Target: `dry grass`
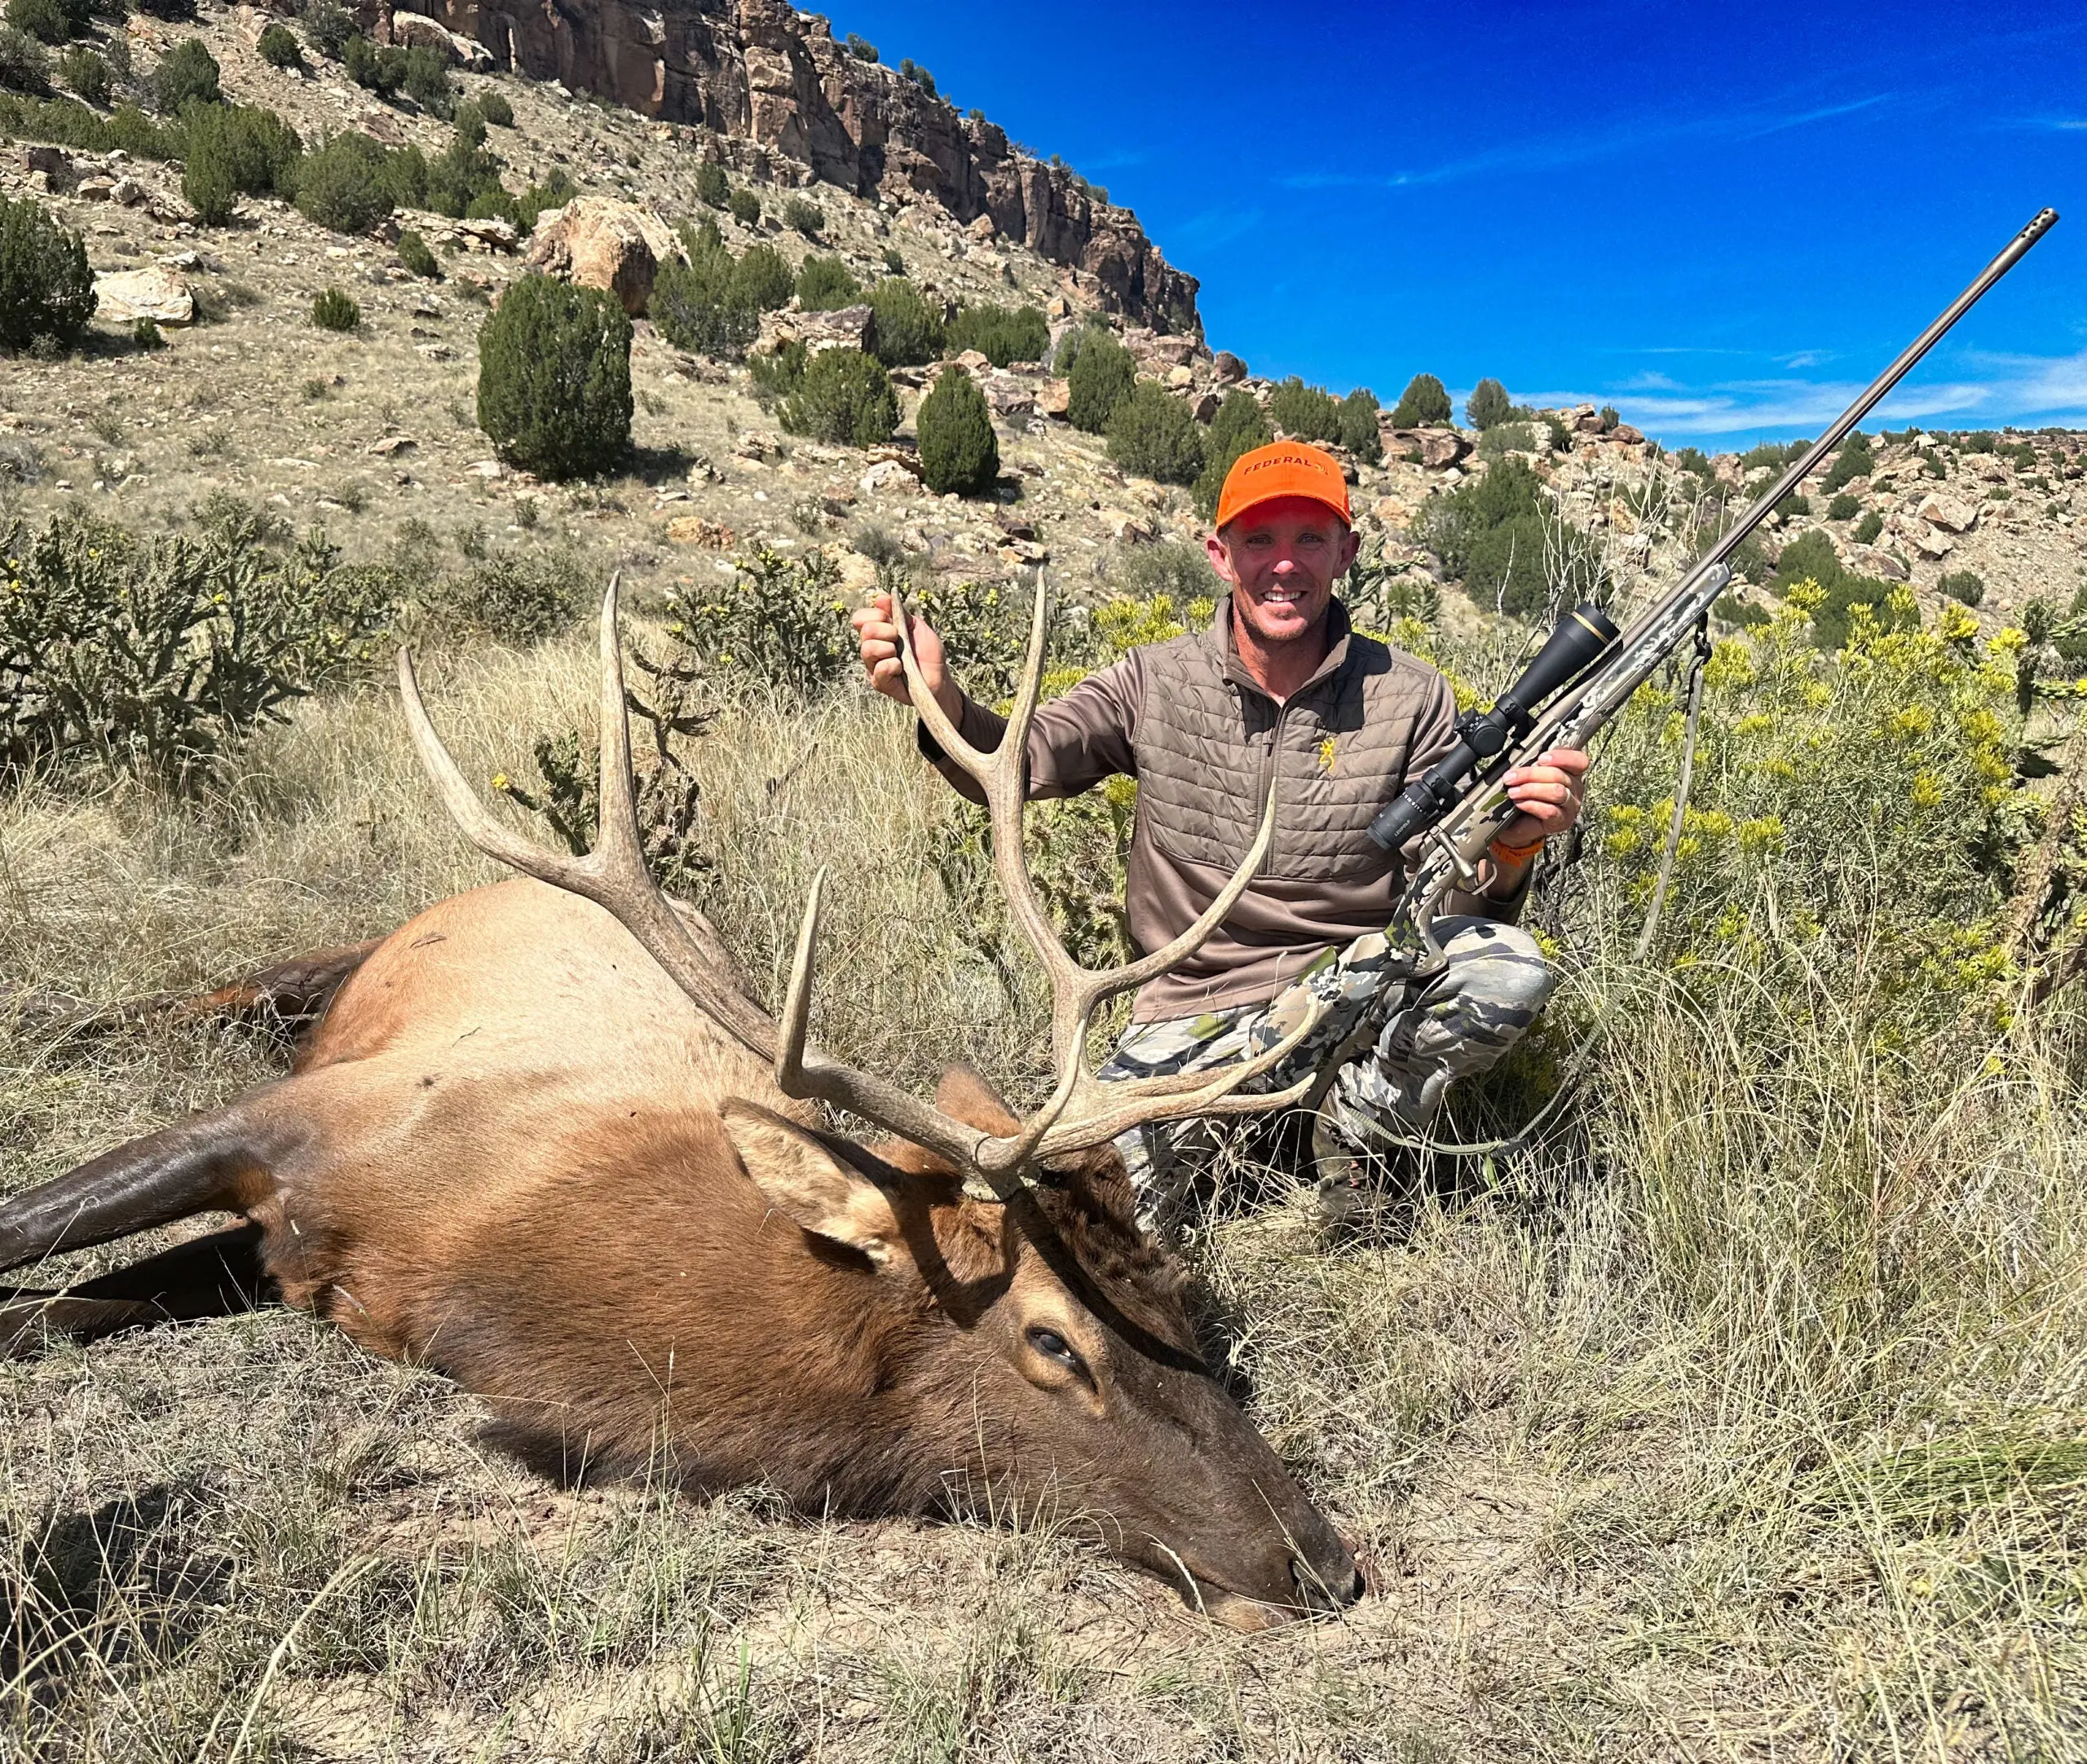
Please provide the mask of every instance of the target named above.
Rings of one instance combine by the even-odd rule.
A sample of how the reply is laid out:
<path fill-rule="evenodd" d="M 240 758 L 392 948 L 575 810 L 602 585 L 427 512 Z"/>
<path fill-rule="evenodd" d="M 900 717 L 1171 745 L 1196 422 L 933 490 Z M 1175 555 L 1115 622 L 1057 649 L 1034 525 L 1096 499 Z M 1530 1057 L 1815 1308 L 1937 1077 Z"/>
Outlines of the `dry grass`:
<path fill-rule="evenodd" d="M 1589 1096 L 1542 1153 L 1427 1206 L 1410 1235 L 1326 1256 L 1311 1250 L 1286 1174 L 1248 1169 L 1259 1197 L 1221 1213 L 1202 1259 L 1258 1420 L 1375 1561 L 1383 1590 L 1340 1621 L 1245 1639 L 1216 1633 L 1060 1528 L 810 1523 L 778 1511 L 756 1491 L 703 1506 L 643 1486 L 562 1493 L 482 1449 L 474 1405 L 437 1378 L 363 1357 L 302 1316 L 277 1313 L 151 1334 L 0 1368 L 0 1548 L 11 1606 L 0 1660 L 9 1755 L 32 1758 L 1643 1758 L 2058 1759 L 2087 1755 L 2081 1625 L 2087 1223 L 2076 1029 L 2064 1018 L 1882 1047 L 1842 998 L 1798 989 L 1731 1012 L 1675 977 L 1631 974 L 1614 955 L 1635 924 L 1598 884 L 1576 915 L 1573 1009 L 1631 988 Z M 310 704 L 208 805 L 30 791 L 0 801 L 0 982 L 15 999 L 0 1074 L 10 1190 L 263 1076 L 276 1056 L 239 1034 L 161 1025 L 86 1042 L 50 1030 L 39 998 L 109 999 L 221 979 L 278 955 L 378 931 L 488 872 L 437 818 L 382 690 Z M 760 985 L 772 988 L 813 869 L 833 871 L 821 1035 L 923 1083 L 953 1049 L 1019 1087 L 1037 1075 L 1039 999 L 961 945 L 933 870 L 947 808 L 887 707 L 847 697 L 809 712 L 747 707 L 701 743 L 710 907 Z M 423 683 L 469 774 L 524 768 L 532 732 L 584 717 L 593 685 L 585 641 L 430 663 Z"/>

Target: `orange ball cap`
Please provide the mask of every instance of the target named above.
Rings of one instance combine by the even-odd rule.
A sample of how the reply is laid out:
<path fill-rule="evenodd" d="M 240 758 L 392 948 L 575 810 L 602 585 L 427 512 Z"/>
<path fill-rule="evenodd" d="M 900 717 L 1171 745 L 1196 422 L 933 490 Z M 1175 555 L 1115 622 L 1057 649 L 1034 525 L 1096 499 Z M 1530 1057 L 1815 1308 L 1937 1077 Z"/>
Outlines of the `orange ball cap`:
<path fill-rule="evenodd" d="M 1249 451 L 1236 459 L 1224 478 L 1216 514 L 1216 525 L 1220 530 L 1255 505 L 1282 496 L 1300 496 L 1317 501 L 1339 516 L 1344 523 L 1352 525 L 1347 484 L 1339 463 L 1322 450 L 1299 442 L 1284 440 Z"/>

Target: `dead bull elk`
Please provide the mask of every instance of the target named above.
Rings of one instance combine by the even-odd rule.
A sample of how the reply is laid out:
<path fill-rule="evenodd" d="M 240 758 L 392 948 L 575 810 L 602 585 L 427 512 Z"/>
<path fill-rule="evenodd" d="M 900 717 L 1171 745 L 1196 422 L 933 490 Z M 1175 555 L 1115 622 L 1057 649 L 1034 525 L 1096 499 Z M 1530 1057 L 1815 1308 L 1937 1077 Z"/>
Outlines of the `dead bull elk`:
<path fill-rule="evenodd" d="M 1274 808 L 1238 871 L 1197 923 L 1167 946 L 1106 972 L 1083 970 L 1066 954 L 1030 881 L 1021 846 L 1021 752 L 1039 689 L 1045 624 L 1040 592 L 1015 714 L 996 754 L 973 750 L 941 717 L 906 655 L 931 731 L 987 795 L 998 882 L 1052 984 L 1055 1091 L 1025 1121 L 962 1068 L 946 1075 L 933 1105 L 805 1045 L 821 888 L 814 886 L 779 1024 L 747 999 L 706 922 L 658 892 L 639 849 L 612 582 L 602 614 L 601 836 L 584 859 L 545 851 L 495 821 L 465 783 L 430 725 L 403 651 L 401 689 L 412 735 L 452 816 L 479 849 L 528 875 L 441 901 L 379 944 L 342 985 L 286 1078 L 116 1149 L 0 1207 L 0 1268 L 218 1211 L 246 1222 L 60 1293 L 14 1292 L 0 1329 L 20 1343 L 49 1329 L 87 1337 L 166 1316 L 215 1314 L 268 1290 L 333 1321 L 372 1352 L 431 1365 L 487 1400 L 502 1439 L 531 1461 L 638 1466 L 662 1456 L 698 1489 L 766 1480 L 807 1509 L 866 1515 L 932 1510 L 967 1483 L 1004 1504 L 1087 1515 L 1111 1546 L 1224 1620 L 1248 1628 L 1352 1602 L 1361 1587 L 1352 1556 L 1203 1364 L 1180 1299 L 1179 1266 L 1136 1226 L 1113 1136 L 1143 1119 L 1279 1107 L 1288 1097 L 1237 1093 L 1290 1046 L 1224 1074 L 1101 1087 L 1084 1071 L 1082 1040 L 1096 1006 L 1186 958 L 1228 914 L 1266 853 Z M 818 1104 L 841 1105 L 895 1136 L 866 1147 L 823 1129 Z"/>

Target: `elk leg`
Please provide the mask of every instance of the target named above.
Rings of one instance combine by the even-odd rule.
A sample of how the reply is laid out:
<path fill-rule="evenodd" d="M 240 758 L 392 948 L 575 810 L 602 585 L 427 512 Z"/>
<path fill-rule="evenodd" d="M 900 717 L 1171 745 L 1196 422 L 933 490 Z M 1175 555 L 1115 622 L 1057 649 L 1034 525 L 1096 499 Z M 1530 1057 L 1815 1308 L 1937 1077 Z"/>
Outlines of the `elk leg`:
<path fill-rule="evenodd" d="M 274 1123 L 281 1110 L 265 1111 L 252 1106 L 267 1092 L 258 1090 L 227 1109 L 201 1114 L 121 1146 L 0 1206 L 0 1270 L 92 1246 L 210 1211 L 244 1211 L 269 1192 L 269 1171 L 299 1140 L 296 1130 Z"/>
<path fill-rule="evenodd" d="M 164 1322 L 225 1316 L 258 1308 L 277 1297 L 276 1285 L 265 1272 L 258 1254 L 262 1228 L 250 1223 L 197 1238 L 60 1292 L 39 1293 L 20 1289 L 0 1289 L 0 1353 L 19 1354 L 46 1332 L 86 1343 L 128 1329 Z"/>

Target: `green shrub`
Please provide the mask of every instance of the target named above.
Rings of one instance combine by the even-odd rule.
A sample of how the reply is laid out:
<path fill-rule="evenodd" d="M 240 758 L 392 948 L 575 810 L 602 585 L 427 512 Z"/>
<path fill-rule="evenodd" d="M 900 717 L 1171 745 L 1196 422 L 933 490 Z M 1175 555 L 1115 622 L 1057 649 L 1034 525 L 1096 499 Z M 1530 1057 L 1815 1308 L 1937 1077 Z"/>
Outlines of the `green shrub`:
<path fill-rule="evenodd" d="M 42 95 L 49 90 L 50 57 L 41 42 L 11 24 L 0 25 L 0 87 L 33 95 Z M 27 132 L 11 113 L 14 105 L 0 99 L 0 129 L 15 133 Z"/>
<path fill-rule="evenodd" d="M 263 59 L 275 67 L 285 69 L 301 65 L 302 62 L 302 48 L 295 35 L 280 23 L 271 22 L 263 30 L 257 42 L 257 51 Z"/>
<path fill-rule="evenodd" d="M 885 368 L 872 357 L 854 349 L 832 348 L 809 358 L 796 388 L 782 404 L 780 421 L 792 432 L 832 443 L 867 447 L 889 442 L 896 429 L 899 416 L 897 399 Z"/>
<path fill-rule="evenodd" d="M 1772 592 L 1785 598 L 1807 584 L 1815 593 L 1798 597 L 1808 611 L 1815 640 L 1823 649 L 1840 650 L 1849 640 L 1854 606 L 1868 605 L 1882 630 L 1918 629 L 1919 613 L 1908 598 L 1895 593 L 1891 584 L 1848 573 L 1825 534 L 1814 529 L 1784 546 L 1768 585 Z"/>
<path fill-rule="evenodd" d="M 1277 429 L 1291 438 L 1312 442 L 1336 441 L 1340 432 L 1339 404 L 1322 388 L 1308 386 L 1299 377 L 1293 375 L 1276 386 L 1270 395 L 1267 413 Z"/>
<path fill-rule="evenodd" d="M 1873 470 L 1875 463 L 1870 438 L 1859 430 L 1847 438 L 1838 452 L 1820 485 L 1821 490 L 1830 494 L 1858 477 L 1866 477 Z"/>
<path fill-rule="evenodd" d="M 1451 404 L 1446 390 L 1437 377 L 1425 373 L 1414 375 L 1404 391 L 1391 419 L 1393 427 L 1407 428 L 1445 426 L 1451 420 Z"/>
<path fill-rule="evenodd" d="M 1016 361 L 1039 361 L 1049 347 L 1048 324 L 1040 309 L 1028 305 L 1013 309 L 993 304 L 965 302 L 945 326 L 942 348 L 952 355 L 974 349 L 985 355 L 995 367 L 1005 368 Z"/>
<path fill-rule="evenodd" d="M 757 312 L 776 310 L 786 306 L 792 295 L 795 282 L 786 260 L 771 246 L 757 243 L 741 255 L 735 276 L 739 299 Z"/>
<path fill-rule="evenodd" d="M 144 351 L 156 351 L 165 346 L 165 340 L 157 322 L 151 316 L 142 316 L 135 322 L 131 335 L 134 347 Z"/>
<path fill-rule="evenodd" d="M 1498 423 L 1482 432 L 1477 444 L 1477 453 L 1481 458 L 1495 459 L 1510 451 L 1531 452 L 1537 448 L 1538 437 L 1533 425 L 1524 423 Z"/>
<path fill-rule="evenodd" d="M 483 136 L 483 119 L 468 106 L 459 114 L 463 123 L 443 151 L 430 161 L 417 144 L 383 153 L 381 175 L 386 189 L 396 206 L 426 209 L 453 218 L 500 216 L 521 227 L 520 207 L 500 182 L 501 161 L 479 145 Z"/>
<path fill-rule="evenodd" d="M 488 124 L 483 112 L 475 102 L 468 99 L 455 106 L 451 117 L 454 143 L 464 152 L 473 152 L 483 147 Z"/>
<path fill-rule="evenodd" d="M 329 285 L 314 298 L 311 308 L 311 321 L 316 328 L 342 333 L 356 329 L 362 324 L 359 304 L 342 290 Z"/>
<path fill-rule="evenodd" d="M 1938 580 L 1937 588 L 1940 593 L 1970 607 L 1979 606 L 1984 598 L 1985 588 L 1983 580 L 1975 571 L 1966 569 L 1944 573 Z"/>
<path fill-rule="evenodd" d="M 1874 544 L 1882 533 L 1884 523 L 1881 514 L 1872 511 L 1863 515 L 1851 532 L 1851 536 L 1855 543 L 1867 545 Z"/>
<path fill-rule="evenodd" d="M 1137 378 L 1135 360 L 1127 350 L 1108 331 L 1092 327 L 1083 333 L 1073 355 L 1070 373 L 1068 419 L 1075 427 L 1089 433 L 1104 434 L 1119 404 L 1130 395 Z"/>
<path fill-rule="evenodd" d="M 936 84 L 933 76 L 925 68 L 916 64 L 909 58 L 902 59 L 899 70 L 901 76 L 918 86 L 929 98 L 938 96 Z"/>
<path fill-rule="evenodd" d="M 593 598 L 593 590 L 576 559 L 565 552 L 485 555 L 482 553 L 470 569 L 439 579 L 426 598 L 424 609 L 429 635 L 442 640 L 483 637 L 519 647 L 531 647 L 569 628 Z"/>
<path fill-rule="evenodd" d="M 732 192 L 730 200 L 729 209 L 734 220 L 742 226 L 750 228 L 758 225 L 761 214 L 761 204 L 757 196 L 750 190 L 740 188 Z"/>
<path fill-rule="evenodd" d="M 1339 402 L 1338 431 L 1335 440 L 1364 464 L 1381 464 L 1383 451 L 1379 421 L 1380 408 L 1374 394 L 1368 387 L 1357 387 Z"/>
<path fill-rule="evenodd" d="M 297 133 L 271 109 L 219 104 L 195 108 L 184 118 L 187 139 L 183 188 L 184 197 L 207 224 L 221 225 L 229 218 L 238 195 L 293 194 L 299 178 L 302 145 Z"/>
<path fill-rule="evenodd" d="M 724 359 L 738 359 L 759 330 L 759 311 L 744 298 L 736 264 L 722 246 L 703 249 L 699 244 L 686 263 L 671 258 L 660 267 L 647 309 L 660 335 L 673 347 Z"/>
<path fill-rule="evenodd" d="M 514 126 L 514 112 L 510 99 L 496 89 L 485 88 L 477 94 L 474 102 L 487 123 L 494 127 L 511 128 Z"/>
<path fill-rule="evenodd" d="M 1741 456 L 1740 465 L 1744 474 L 1765 468 L 1780 472 L 1803 455 L 1811 444 L 1807 440 L 1801 439 L 1786 443 L 1763 443 L 1749 450 Z"/>
<path fill-rule="evenodd" d="M 1785 519 L 1809 516 L 1813 510 L 1808 496 L 1801 492 L 1793 491 L 1784 497 L 1776 505 L 1777 509 Z"/>
<path fill-rule="evenodd" d="M 996 438 L 984 397 L 969 374 L 954 366 L 943 369 L 916 415 L 920 457 L 926 487 L 938 494 L 984 495 L 991 492 L 998 478 L 999 463 Z"/>
<path fill-rule="evenodd" d="M 688 648 L 699 668 L 723 689 L 770 689 L 799 700 L 810 700 L 841 684 L 856 657 L 834 562 L 818 549 L 796 559 L 762 547 L 753 554 L 735 558 L 735 579 L 728 587 L 672 588 L 667 594 L 669 636 Z"/>
<path fill-rule="evenodd" d="M 859 302 L 863 290 L 841 258 L 807 255 L 796 277 L 795 291 L 801 306 L 805 311 L 836 311 Z"/>
<path fill-rule="evenodd" d="M 77 46 L 67 49 L 60 59 L 60 73 L 65 83 L 84 101 L 97 106 L 107 105 L 112 95 L 113 82 L 110 68 L 101 55 L 90 48 Z"/>
<path fill-rule="evenodd" d="M 794 340 L 784 343 L 770 353 L 752 356 L 748 362 L 755 396 L 766 408 L 796 393 L 803 381 L 810 358 L 804 343 Z"/>
<path fill-rule="evenodd" d="M 191 37 L 185 38 L 162 58 L 152 77 L 152 90 L 155 108 L 163 115 L 174 115 L 190 100 L 212 105 L 220 101 L 219 67 L 200 38 Z"/>
<path fill-rule="evenodd" d="M 699 201 L 712 207 L 723 209 L 728 206 L 731 193 L 728 178 L 723 165 L 713 161 L 706 161 L 699 166 L 696 179 L 696 192 Z"/>
<path fill-rule="evenodd" d="M 296 206 L 308 219 L 339 232 L 364 234 L 394 209 L 395 202 L 386 183 L 386 149 L 366 135 L 351 130 L 336 136 L 304 157 L 298 176 Z"/>
<path fill-rule="evenodd" d="M 1211 420 L 1205 441 L 1206 463 L 1192 490 L 1196 505 L 1204 520 L 1214 519 L 1224 478 L 1240 455 L 1273 441 L 1273 430 L 1259 402 L 1245 390 L 1236 387 L 1228 392 Z"/>
<path fill-rule="evenodd" d="M 351 82 L 387 99 L 394 95 L 403 83 L 406 72 L 406 51 L 395 46 L 381 46 L 358 33 L 346 38 L 341 54 L 343 68 Z"/>
<path fill-rule="evenodd" d="M 620 461 L 629 449 L 633 407 L 630 375 L 631 324 L 619 301 L 609 293 L 532 273 L 515 280 L 480 329 L 478 421 L 503 458 L 547 478 L 564 478 L 605 470 Z"/>
<path fill-rule="evenodd" d="M 353 12 L 337 0 L 307 0 L 300 20 L 306 41 L 319 54 L 333 60 L 342 60 L 347 42 L 356 36 Z"/>
<path fill-rule="evenodd" d="M 1467 401 L 1466 414 L 1468 425 L 1481 433 L 1510 418 L 1514 407 L 1502 383 L 1495 378 L 1481 378 Z"/>
<path fill-rule="evenodd" d="M 1851 494 L 1844 492 L 1833 497 L 1827 508 L 1826 518 L 1834 521 L 1854 520 L 1860 513 L 1862 506 L 1860 499 Z"/>
<path fill-rule="evenodd" d="M 1534 469 L 1518 457 L 1502 456 L 1481 477 L 1459 486 L 1447 496 L 1432 498 L 1416 524 L 1422 536 L 1478 603 L 1523 617 L 1542 614 L 1555 598 L 1568 603 L 1591 595 L 1599 581 L 1599 560 L 1586 538 L 1559 515 L 1545 498 Z"/>
<path fill-rule="evenodd" d="M 825 223 L 824 214 L 814 202 L 799 196 L 792 196 L 786 201 L 783 218 L 784 225 L 809 239 L 815 238 L 823 232 Z"/>
<path fill-rule="evenodd" d="M 1163 483 L 1192 485 L 1206 465 L 1202 434 L 1186 404 L 1154 381 L 1140 380 L 1112 412 L 1106 432 L 1109 456 L 1119 466 Z"/>
<path fill-rule="evenodd" d="M 907 275 L 907 267 L 903 256 L 896 248 L 889 246 L 884 249 L 883 259 L 886 269 L 889 275 L 895 277 L 902 277 Z"/>
<path fill-rule="evenodd" d="M 940 314 L 927 302 L 912 282 L 899 275 L 880 280 L 867 296 L 875 316 L 876 355 L 888 367 L 921 364 L 937 359 L 944 349 L 943 329 Z"/>
<path fill-rule="evenodd" d="M 1727 593 L 1719 597 L 1713 605 L 1712 612 L 1716 618 L 1727 624 L 1746 628 L 1764 626 L 1771 623 L 1771 615 L 1766 608 L 1752 601 L 1741 599 L 1732 594 Z"/>
<path fill-rule="evenodd" d="M 33 199 L 13 201 L 0 196 L 0 346 L 12 351 L 26 350 L 39 339 L 49 338 L 61 347 L 70 348 L 86 333 L 98 300 L 82 236 L 60 226 Z"/>
<path fill-rule="evenodd" d="M 66 3 L 66 0 L 8 0 L 5 16 L 9 25 L 46 45 L 58 46 L 82 33 L 91 14 L 86 8 Z"/>
<path fill-rule="evenodd" d="M 14 591 L 0 593 L 0 772 L 86 764 L 143 774 L 168 786 L 192 787 L 210 775 L 217 762 L 296 698 L 371 656 L 375 636 L 390 620 L 396 585 L 387 571 L 342 567 L 338 553 L 315 532 L 283 557 L 266 549 L 261 524 L 249 514 L 216 518 L 201 532 L 149 540 L 74 516 L 61 516 L 33 534 L 20 523 L 0 531 L 0 553 L 13 561 Z"/>
<path fill-rule="evenodd" d="M 397 254 L 403 267 L 415 276 L 429 280 L 440 280 L 442 273 L 439 262 L 421 235 L 413 229 L 404 229 L 400 232 L 396 245 Z"/>
<path fill-rule="evenodd" d="M 876 47 L 856 33 L 849 32 L 845 40 L 845 46 L 850 55 L 867 64 L 874 64 L 878 61 L 878 52 Z"/>
<path fill-rule="evenodd" d="M 407 49 L 403 76 L 399 82 L 408 97 L 429 113 L 444 117 L 450 116 L 455 94 L 446 59 L 436 50 L 417 46 Z"/>

